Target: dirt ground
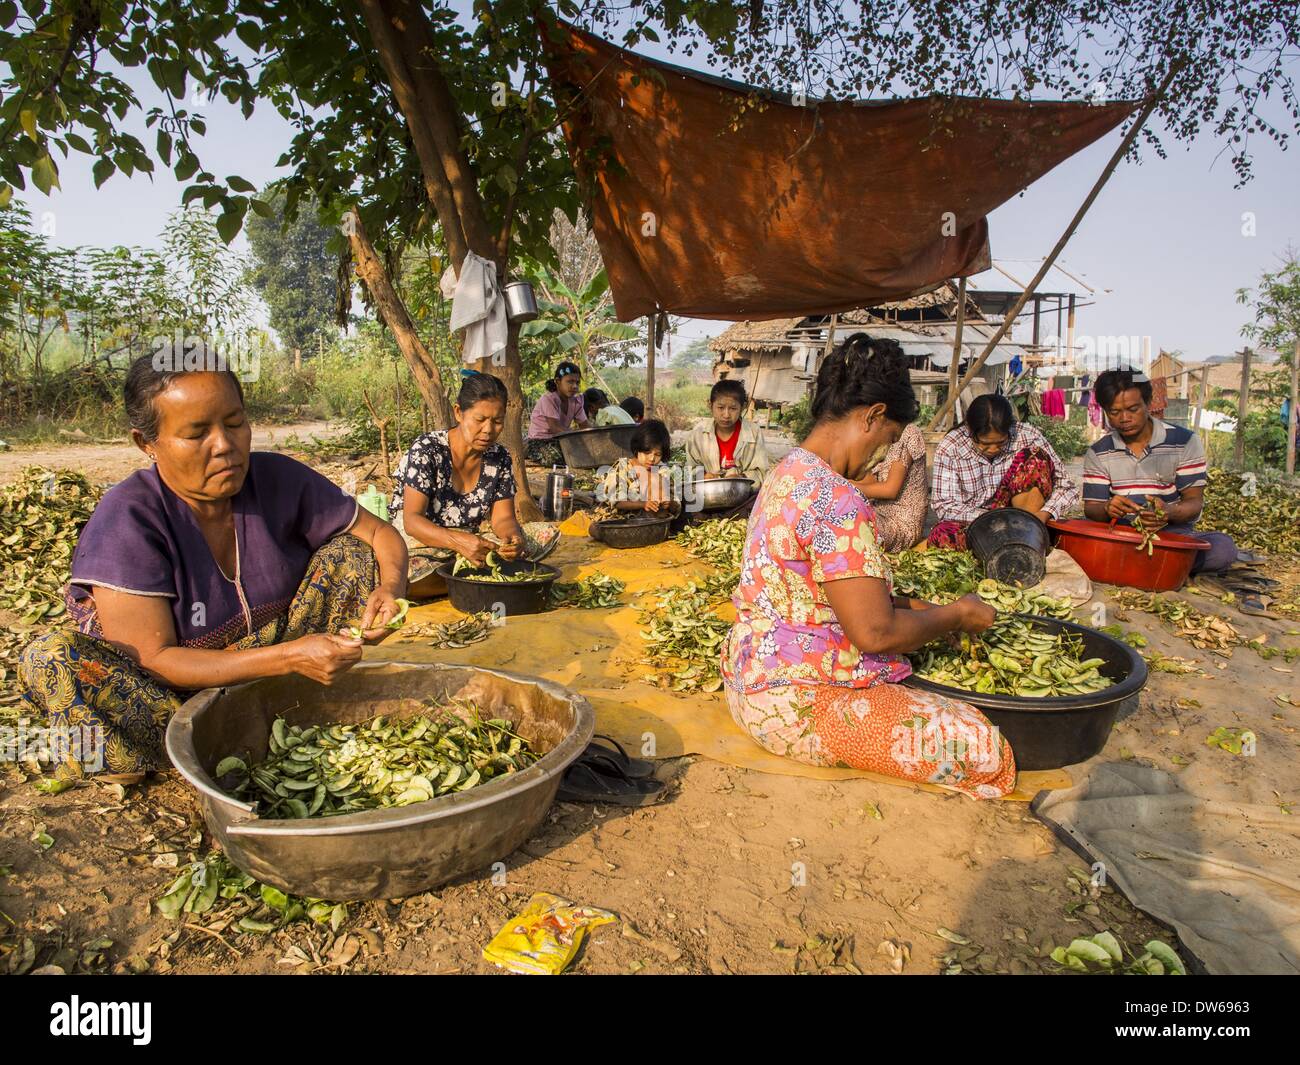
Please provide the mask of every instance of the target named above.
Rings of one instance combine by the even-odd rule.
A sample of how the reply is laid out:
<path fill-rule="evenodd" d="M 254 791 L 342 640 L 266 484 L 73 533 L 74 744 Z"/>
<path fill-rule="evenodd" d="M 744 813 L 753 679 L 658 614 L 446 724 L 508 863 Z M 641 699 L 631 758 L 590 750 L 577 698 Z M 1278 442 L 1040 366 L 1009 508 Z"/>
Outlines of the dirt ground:
<path fill-rule="evenodd" d="M 0 485 L 10 482 L 26 467 L 33 466 L 70 468 L 79 471 L 96 483 L 114 483 L 149 464 L 147 458 L 126 439 L 119 442 L 93 441 L 80 442 L 75 439 L 66 444 L 13 448 L 0 451 Z M 293 436 L 305 441 L 314 435 L 326 440 L 340 431 L 336 425 L 321 420 L 291 424 L 258 426 L 253 433 L 253 448 L 260 450 L 282 450 Z"/>
<path fill-rule="evenodd" d="M 890 973 L 932 973 L 959 967 L 975 973 L 1056 973 L 1060 969 L 1045 957 L 1053 947 L 1106 928 L 1134 948 L 1157 936 L 1177 947 L 1176 939 L 1108 887 L 1092 888 L 1082 862 L 1019 802 L 980 803 L 860 780 L 829 782 L 771 775 L 688 756 L 660 766 L 672 782 L 668 802 L 642 811 L 557 804 L 540 833 L 508 859 L 504 884 L 486 871 L 417 897 L 352 905 L 338 933 L 303 920 L 265 937 L 236 932 L 220 909 L 184 925 L 165 920 L 151 904 L 182 867 L 212 850 L 190 790 L 174 772 L 128 788 L 92 781 L 53 797 L 40 793 L 17 765 L 0 768 L 0 970 L 57 965 L 68 971 L 220 973 L 321 972 L 441 973 L 498 972 L 480 954 L 492 934 L 538 890 L 617 912 L 620 922 L 595 930 L 572 970 L 585 973 Z M 1121 623 L 1150 637 L 1151 649 L 1199 662 L 1203 675 L 1154 674 L 1137 711 L 1118 724 L 1099 760 L 1137 759 L 1175 774 L 1205 774 L 1257 801 L 1300 801 L 1300 712 L 1291 664 L 1238 646 L 1228 659 L 1193 649 L 1150 616 L 1130 611 Z M 1221 612 L 1249 638 L 1265 632 L 1274 648 L 1300 647 L 1300 623 L 1243 617 L 1201 596 L 1196 605 Z M 1204 745 L 1213 728 L 1247 723 L 1261 735 L 1259 758 L 1247 760 Z"/>

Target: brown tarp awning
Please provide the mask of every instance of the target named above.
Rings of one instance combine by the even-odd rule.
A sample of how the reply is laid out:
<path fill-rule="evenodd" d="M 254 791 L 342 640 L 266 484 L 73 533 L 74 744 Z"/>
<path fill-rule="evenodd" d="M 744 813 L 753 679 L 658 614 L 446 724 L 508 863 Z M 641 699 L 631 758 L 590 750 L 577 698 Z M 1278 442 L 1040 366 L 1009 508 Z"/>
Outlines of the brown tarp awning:
<path fill-rule="evenodd" d="M 762 109 L 740 107 L 761 98 L 732 83 L 646 59 L 564 25 L 564 42 L 548 42 L 548 65 L 560 96 L 580 92 L 564 126 L 569 146 L 589 196 L 592 222 L 608 272 L 618 318 L 627 321 L 660 310 L 699 318 L 751 320 L 829 313 L 909 297 L 951 278 L 975 274 L 990 266 L 987 214 L 1046 172 L 1121 123 L 1136 105 L 931 98 L 870 103 L 816 102 L 803 107 L 764 96 Z"/>

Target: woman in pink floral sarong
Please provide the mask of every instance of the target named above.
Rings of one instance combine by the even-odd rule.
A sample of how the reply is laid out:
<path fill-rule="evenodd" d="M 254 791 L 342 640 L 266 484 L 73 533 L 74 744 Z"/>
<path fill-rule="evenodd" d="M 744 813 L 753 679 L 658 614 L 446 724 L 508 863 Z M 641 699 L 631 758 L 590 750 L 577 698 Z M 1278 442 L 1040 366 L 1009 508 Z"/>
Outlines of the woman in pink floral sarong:
<path fill-rule="evenodd" d="M 750 520 L 740 583 L 734 599 L 738 614 L 723 653 L 722 669 L 732 718 L 767 750 L 814 765 L 855 767 L 919 782 L 935 783 L 979 798 L 998 798 L 1015 788 L 1015 762 L 1009 745 L 981 713 L 970 705 L 901 685 L 911 671 L 905 654 L 951 632 L 981 632 L 995 620 L 995 612 L 973 595 L 944 606 L 893 597 L 888 562 L 878 543 L 872 506 L 853 485 L 916 417 L 918 407 L 898 343 L 854 334 L 822 363 L 812 404 L 815 425 L 806 439 L 775 467 L 758 496 Z"/>

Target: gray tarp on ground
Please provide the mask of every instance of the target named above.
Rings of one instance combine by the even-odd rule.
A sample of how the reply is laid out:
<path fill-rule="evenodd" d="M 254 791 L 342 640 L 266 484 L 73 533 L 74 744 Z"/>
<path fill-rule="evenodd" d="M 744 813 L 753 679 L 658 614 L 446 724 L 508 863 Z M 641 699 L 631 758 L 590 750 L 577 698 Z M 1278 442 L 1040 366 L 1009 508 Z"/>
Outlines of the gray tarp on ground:
<path fill-rule="evenodd" d="M 1178 780 L 1167 773 L 1131 762 L 1093 764 L 1084 782 L 1068 791 L 1046 793 L 1032 805 L 1039 818 L 1067 833 L 1095 861 L 1104 862 L 1107 877 L 1135 905 L 1175 929 L 1184 944 L 1212 974 L 1300 974 L 1300 818 L 1272 804 L 1216 800 L 1196 790 L 1199 777 L 1186 774 Z"/>

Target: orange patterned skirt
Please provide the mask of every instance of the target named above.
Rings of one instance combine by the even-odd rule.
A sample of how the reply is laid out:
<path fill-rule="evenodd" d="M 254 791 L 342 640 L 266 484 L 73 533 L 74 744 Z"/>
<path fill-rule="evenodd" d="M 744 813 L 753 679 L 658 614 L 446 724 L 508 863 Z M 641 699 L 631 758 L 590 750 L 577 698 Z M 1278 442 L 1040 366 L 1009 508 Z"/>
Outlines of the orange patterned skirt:
<path fill-rule="evenodd" d="M 899 684 L 884 683 L 864 688 L 793 684 L 749 694 L 726 688 L 733 720 L 767 750 L 811 765 L 862 769 L 911 781 L 931 783 L 981 799 L 1002 797 L 1014 789 L 1016 774 L 1014 755 L 1008 743 L 980 711 L 970 705 Z"/>

